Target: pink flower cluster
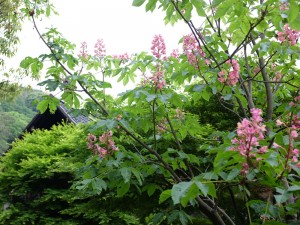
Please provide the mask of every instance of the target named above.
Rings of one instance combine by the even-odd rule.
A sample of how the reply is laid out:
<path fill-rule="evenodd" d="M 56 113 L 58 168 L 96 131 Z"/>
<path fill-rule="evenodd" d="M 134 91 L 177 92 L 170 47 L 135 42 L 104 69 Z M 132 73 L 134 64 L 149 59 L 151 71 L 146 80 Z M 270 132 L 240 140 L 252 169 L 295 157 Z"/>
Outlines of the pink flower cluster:
<path fill-rule="evenodd" d="M 150 79 L 155 87 L 159 90 L 161 90 L 165 87 L 166 83 L 166 82 L 164 78 L 164 72 L 162 68 L 160 67 L 162 66 L 158 66 L 157 65 L 156 70 L 153 75 Z"/>
<path fill-rule="evenodd" d="M 82 42 L 81 44 L 80 51 L 78 55 L 78 57 L 82 57 L 84 59 L 88 59 L 89 54 L 88 56 L 87 45 L 87 43 L 86 42 Z"/>
<path fill-rule="evenodd" d="M 299 104 L 300 106 L 300 95 L 296 97 L 295 96 L 294 101 L 292 101 L 288 104 L 291 106 L 295 106 Z"/>
<path fill-rule="evenodd" d="M 115 143 L 112 139 L 112 131 L 107 131 L 106 133 L 102 134 L 99 138 L 98 140 L 95 135 L 91 134 L 88 134 L 88 139 L 87 137 L 88 143 L 88 149 L 92 150 L 94 154 L 100 155 L 98 156 L 102 158 L 106 156 L 106 155 L 110 155 L 114 153 L 113 152 L 118 150 L 118 147 L 116 147 Z M 98 142 L 99 139 L 100 144 L 105 147 L 101 147 Z"/>
<path fill-rule="evenodd" d="M 106 54 L 106 50 L 105 45 L 103 41 L 103 39 L 98 39 L 94 47 L 94 50 L 95 56 L 99 58 L 99 59 L 104 57 Z"/>
<path fill-rule="evenodd" d="M 125 62 L 129 60 L 130 59 L 130 55 L 129 57 L 128 53 L 123 53 L 125 54 L 117 55 L 113 55 L 113 58 L 122 61 L 120 62 Z"/>
<path fill-rule="evenodd" d="M 161 134 L 167 131 L 168 127 L 167 126 L 167 120 L 164 118 L 157 124 L 158 134 Z"/>
<path fill-rule="evenodd" d="M 267 152 L 267 146 L 263 146 L 258 148 L 259 144 L 259 141 L 264 139 L 264 133 L 266 129 L 262 122 L 263 120 L 261 116 L 263 110 L 256 108 L 252 108 L 250 111 L 252 116 L 249 120 L 245 118 L 240 122 L 238 123 L 237 130 L 237 134 L 238 138 L 234 138 L 231 143 L 235 145 L 229 149 L 237 151 L 246 158 L 246 162 L 243 163 L 243 167 L 240 174 L 246 175 L 249 170 L 249 162 L 250 158 L 255 158 L 259 154 L 263 154 Z M 256 158 L 257 161 L 261 160 L 261 158 Z"/>
<path fill-rule="evenodd" d="M 176 113 L 174 117 L 180 120 L 184 119 L 185 115 L 185 113 L 178 108 L 175 110 Z"/>
<path fill-rule="evenodd" d="M 278 34 L 278 40 L 282 43 L 286 42 L 290 44 L 290 45 L 294 45 L 296 44 L 298 39 L 299 39 L 300 33 L 300 31 L 295 31 L 297 30 L 290 29 L 288 24 L 285 24 L 284 27 L 284 31 L 282 32 L 278 31 L 277 36 Z"/>
<path fill-rule="evenodd" d="M 237 60 L 231 59 L 233 60 L 230 60 L 226 61 L 226 64 L 230 65 L 231 68 L 232 66 L 232 70 L 229 71 L 229 72 L 224 69 L 218 73 L 218 80 L 222 83 L 226 83 L 226 84 L 231 86 L 235 85 L 238 81 L 239 77 L 239 74 L 240 68 L 238 63 Z"/>
<path fill-rule="evenodd" d="M 163 38 L 162 35 L 158 34 L 160 35 L 155 35 L 153 40 L 152 42 L 151 51 L 152 49 L 152 54 L 158 58 L 159 59 L 164 55 L 166 54 L 166 46 Z"/>
<path fill-rule="evenodd" d="M 295 149 L 297 148 L 293 149 L 292 154 L 292 162 L 297 163 L 296 166 L 299 167 L 300 167 L 299 158 L 299 149 Z"/>
<path fill-rule="evenodd" d="M 177 49 L 173 49 L 170 55 L 170 57 L 172 57 L 178 59 L 180 55 L 179 52 L 179 50 Z"/>
<path fill-rule="evenodd" d="M 202 49 L 199 45 L 196 39 L 193 34 L 190 34 L 183 37 L 183 51 L 186 56 L 187 56 L 189 63 L 195 67 L 197 70 L 198 68 L 198 58 L 196 57 L 200 56 L 204 58 L 205 58 L 205 54 Z M 206 63 L 208 62 L 206 61 L 205 61 Z"/>

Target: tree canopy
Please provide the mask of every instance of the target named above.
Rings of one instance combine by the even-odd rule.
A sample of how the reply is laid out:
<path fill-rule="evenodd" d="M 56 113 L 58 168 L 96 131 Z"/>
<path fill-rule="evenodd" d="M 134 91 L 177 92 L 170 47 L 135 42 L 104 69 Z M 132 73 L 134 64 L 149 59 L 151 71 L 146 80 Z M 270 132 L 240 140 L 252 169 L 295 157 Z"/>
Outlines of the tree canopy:
<path fill-rule="evenodd" d="M 300 190 L 299 134 L 300 130 L 300 82 L 299 69 L 300 47 L 298 41 L 300 34 L 300 2 L 293 0 L 287 1 L 263 0 L 257 1 L 223 0 L 206 1 L 198 0 L 133 0 L 133 7 L 145 6 L 146 11 L 161 10 L 165 12 L 165 22 L 173 24 L 180 20 L 184 21 L 191 31 L 182 38 L 178 49 L 168 54 L 164 38 L 159 34 L 154 35 L 150 53 L 143 52 L 130 55 L 126 54 L 111 56 L 106 54 L 104 41 L 100 38 L 95 45 L 94 53 L 90 54 L 87 49 L 88 43 L 83 42 L 79 53 L 75 53 L 75 45 L 71 43 L 54 27 L 41 34 L 34 16 L 36 12 L 27 8 L 39 36 L 50 51 L 38 57 L 26 57 L 20 65 L 34 76 L 41 71 L 46 60 L 53 63 L 46 71 L 47 77 L 40 84 L 50 91 L 61 90 L 61 99 L 69 106 L 81 113 L 90 114 L 95 122 L 88 127 L 87 144 L 93 157 L 89 158 L 79 172 L 75 187 L 91 196 L 105 195 L 108 191 L 121 198 L 128 196 L 136 200 L 140 195 L 152 197 L 156 204 L 143 219 L 145 224 L 190 224 L 194 220 L 203 220 L 217 225 L 256 224 L 299 224 Z M 115 100 L 105 95 L 105 89 L 112 88 L 107 77 L 115 77 L 126 85 L 130 79 L 138 83 L 134 89 L 125 92 Z M 53 97 L 45 96 L 37 106 L 40 111 L 54 110 L 58 103 Z M 204 23 L 194 24 L 193 17 L 199 17 Z"/>

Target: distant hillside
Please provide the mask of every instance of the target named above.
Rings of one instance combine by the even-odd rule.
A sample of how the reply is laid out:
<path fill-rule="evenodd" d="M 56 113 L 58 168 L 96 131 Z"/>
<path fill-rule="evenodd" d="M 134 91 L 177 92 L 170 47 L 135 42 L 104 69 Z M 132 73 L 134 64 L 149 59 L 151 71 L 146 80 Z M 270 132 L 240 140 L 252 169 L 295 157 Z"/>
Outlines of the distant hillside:
<path fill-rule="evenodd" d="M 0 101 L 0 153 L 7 149 L 12 141 L 16 138 L 35 115 L 37 112 L 34 105 L 32 104 L 34 100 L 38 99 L 42 95 L 42 91 L 32 90 L 24 90 L 23 93 L 18 96 L 13 100 L 9 101 Z"/>

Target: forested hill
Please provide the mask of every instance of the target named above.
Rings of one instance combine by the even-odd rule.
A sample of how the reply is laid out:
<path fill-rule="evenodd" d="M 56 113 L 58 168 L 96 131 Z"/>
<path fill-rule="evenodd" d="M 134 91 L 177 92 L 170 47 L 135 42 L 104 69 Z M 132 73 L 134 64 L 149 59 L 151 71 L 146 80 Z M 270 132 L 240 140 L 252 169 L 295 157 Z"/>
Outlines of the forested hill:
<path fill-rule="evenodd" d="M 23 93 L 18 96 L 13 100 L 10 101 L 0 100 L 0 153 L 1 153 L 8 148 L 10 143 L 18 136 L 25 127 L 31 120 L 37 112 L 34 105 L 32 104 L 34 100 L 39 98 L 41 95 L 41 91 L 33 90 L 24 90 Z"/>

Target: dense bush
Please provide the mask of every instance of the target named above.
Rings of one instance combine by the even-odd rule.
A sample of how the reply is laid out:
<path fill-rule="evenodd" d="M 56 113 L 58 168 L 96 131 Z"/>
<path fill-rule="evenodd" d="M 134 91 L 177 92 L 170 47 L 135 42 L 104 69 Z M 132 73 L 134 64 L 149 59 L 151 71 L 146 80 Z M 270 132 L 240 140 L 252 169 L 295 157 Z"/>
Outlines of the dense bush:
<path fill-rule="evenodd" d="M 83 194 L 72 187 L 75 177 L 76 170 L 84 165 L 82 164 L 90 154 L 86 147 L 86 136 L 82 129 L 71 125 L 54 126 L 52 130 L 37 130 L 30 134 L 26 134 L 23 140 L 19 140 L 14 143 L 12 148 L 1 158 L 0 173 L 0 199 L 3 209 L 0 214 L 0 224 L 80 224 L 111 224 L 111 219 L 116 224 L 139 224 L 137 218 L 129 213 L 126 204 L 119 204 L 122 200 L 114 198 L 108 194 L 90 197 L 87 192 Z"/>

